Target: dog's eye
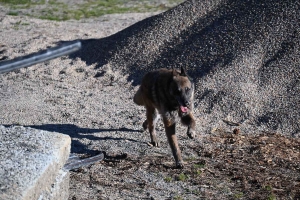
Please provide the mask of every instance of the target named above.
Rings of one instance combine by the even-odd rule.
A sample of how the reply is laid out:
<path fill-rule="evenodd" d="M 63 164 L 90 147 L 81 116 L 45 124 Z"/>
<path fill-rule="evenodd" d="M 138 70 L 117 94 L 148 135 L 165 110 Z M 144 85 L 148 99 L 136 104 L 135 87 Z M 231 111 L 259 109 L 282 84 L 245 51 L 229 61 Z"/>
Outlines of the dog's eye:
<path fill-rule="evenodd" d="M 186 93 L 187 92 L 191 89 L 187 87 L 185 89 Z"/>

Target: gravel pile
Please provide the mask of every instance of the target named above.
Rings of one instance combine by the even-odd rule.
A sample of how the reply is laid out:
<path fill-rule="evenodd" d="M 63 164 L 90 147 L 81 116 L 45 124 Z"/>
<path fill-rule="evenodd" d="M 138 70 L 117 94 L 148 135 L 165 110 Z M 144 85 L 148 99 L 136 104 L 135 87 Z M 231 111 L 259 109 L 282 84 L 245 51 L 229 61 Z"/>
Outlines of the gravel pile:
<path fill-rule="evenodd" d="M 240 124 L 249 133 L 257 130 L 274 131 L 294 136 L 299 135 L 300 127 L 299 117 L 300 107 L 299 89 L 300 85 L 299 54 L 299 1 L 216 1 L 207 0 L 203 1 L 187 1 L 173 9 L 159 15 L 143 20 L 124 30 L 105 39 L 85 41 L 84 50 L 76 56 L 89 63 L 97 63 L 98 69 L 107 64 L 113 71 L 122 71 L 134 85 L 139 84 L 142 76 L 148 71 L 162 67 L 175 68 L 186 67 L 196 83 L 197 88 L 196 103 L 196 109 L 199 113 L 201 124 L 201 132 L 209 132 L 213 129 L 220 126 L 228 127 L 224 120 Z M 90 52 L 96 52 L 92 56 Z"/>

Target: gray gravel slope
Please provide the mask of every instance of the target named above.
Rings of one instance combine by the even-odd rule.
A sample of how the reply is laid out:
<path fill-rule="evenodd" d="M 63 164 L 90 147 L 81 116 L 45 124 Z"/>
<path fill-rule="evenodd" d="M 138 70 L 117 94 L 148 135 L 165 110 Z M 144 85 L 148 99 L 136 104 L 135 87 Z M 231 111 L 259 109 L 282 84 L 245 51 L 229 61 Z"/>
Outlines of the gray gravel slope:
<path fill-rule="evenodd" d="M 201 131 L 210 133 L 212 124 L 218 126 L 227 127 L 223 120 L 239 123 L 248 133 L 256 130 L 273 131 L 295 136 L 299 134 L 300 128 L 299 113 L 300 115 L 299 80 L 300 73 L 299 66 L 300 61 L 299 48 L 299 1 L 240 1 L 236 0 L 218 1 L 205 0 L 207 1 L 187 1 L 173 9 L 156 16 L 143 20 L 116 34 L 107 38 L 88 40 L 84 40 L 84 46 L 83 51 L 75 55 L 88 63 L 96 63 L 98 69 L 107 64 L 114 71 L 120 71 L 129 75 L 128 79 L 135 85 L 139 84 L 143 75 L 147 71 L 163 67 L 176 67 L 185 66 L 195 80 L 197 88 L 196 103 L 196 109 L 200 116 L 201 125 Z M 95 52 L 92 56 L 89 52 Z"/>

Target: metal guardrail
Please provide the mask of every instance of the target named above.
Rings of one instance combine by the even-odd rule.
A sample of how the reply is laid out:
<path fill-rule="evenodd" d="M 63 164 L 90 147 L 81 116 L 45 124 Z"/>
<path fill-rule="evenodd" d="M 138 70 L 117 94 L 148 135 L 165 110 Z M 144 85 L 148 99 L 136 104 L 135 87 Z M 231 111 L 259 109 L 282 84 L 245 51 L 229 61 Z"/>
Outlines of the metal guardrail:
<path fill-rule="evenodd" d="M 69 158 L 63 168 L 65 170 L 71 170 L 79 168 L 88 166 L 95 163 L 103 160 L 104 159 L 104 155 L 105 154 L 101 153 L 98 155 L 83 159 L 81 159 L 75 154 L 70 154 Z"/>
<path fill-rule="evenodd" d="M 57 47 L 51 48 L 48 49 L 40 52 L 31 54 L 26 56 L 19 57 L 14 59 L 0 62 L 0 74 L 22 68 L 31 66 L 35 64 L 53 59 L 62 56 L 67 55 L 76 51 L 80 49 L 81 47 L 81 42 L 79 41 L 74 43 L 61 45 Z"/>

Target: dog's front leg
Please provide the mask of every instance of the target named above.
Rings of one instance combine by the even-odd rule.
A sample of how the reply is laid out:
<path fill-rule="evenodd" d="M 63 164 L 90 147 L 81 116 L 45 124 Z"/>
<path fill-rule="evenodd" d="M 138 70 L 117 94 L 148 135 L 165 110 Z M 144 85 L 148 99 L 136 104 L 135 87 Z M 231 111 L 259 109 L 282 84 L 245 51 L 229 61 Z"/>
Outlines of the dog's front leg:
<path fill-rule="evenodd" d="M 175 123 L 170 121 L 166 119 L 164 119 L 164 124 L 167 137 L 168 141 L 170 146 L 176 163 L 176 167 L 181 168 L 183 168 L 183 161 L 181 156 L 181 152 L 179 148 L 177 138 L 175 132 L 176 125 Z"/>
<path fill-rule="evenodd" d="M 150 133 L 151 143 L 154 146 L 158 147 L 159 145 L 157 138 L 155 129 L 157 118 L 159 117 L 155 108 L 151 106 L 147 106 L 146 109 L 147 120 L 143 123 L 143 127 L 146 128 L 148 127 Z M 149 126 L 146 126 L 147 125 Z"/>
<path fill-rule="evenodd" d="M 195 136 L 195 127 L 196 125 L 194 117 L 192 113 L 189 113 L 188 115 L 181 117 L 181 120 L 184 125 L 188 126 L 187 134 L 189 138 L 193 139 Z"/>

